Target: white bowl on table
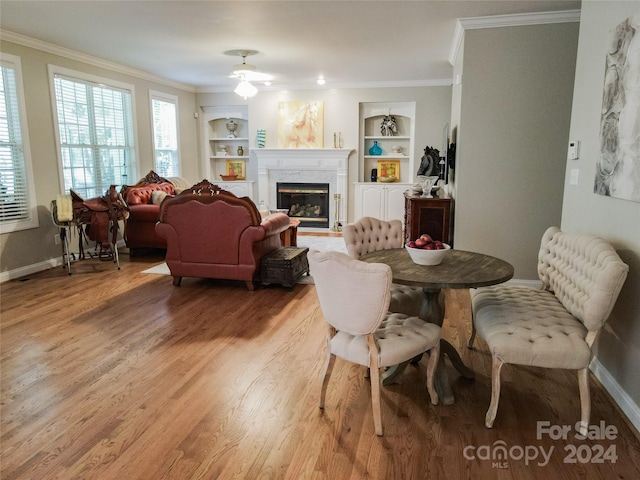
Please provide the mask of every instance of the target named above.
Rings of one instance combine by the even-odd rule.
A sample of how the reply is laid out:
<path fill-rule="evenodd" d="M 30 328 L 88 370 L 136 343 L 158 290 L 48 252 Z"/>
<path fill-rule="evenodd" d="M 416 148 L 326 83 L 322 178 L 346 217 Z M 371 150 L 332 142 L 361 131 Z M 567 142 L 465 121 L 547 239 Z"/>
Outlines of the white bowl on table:
<path fill-rule="evenodd" d="M 445 249 L 438 249 L 430 250 L 410 247 L 406 244 L 405 247 L 414 263 L 422 265 L 437 265 L 441 263 L 444 257 L 451 248 L 450 245 L 443 243 Z"/>

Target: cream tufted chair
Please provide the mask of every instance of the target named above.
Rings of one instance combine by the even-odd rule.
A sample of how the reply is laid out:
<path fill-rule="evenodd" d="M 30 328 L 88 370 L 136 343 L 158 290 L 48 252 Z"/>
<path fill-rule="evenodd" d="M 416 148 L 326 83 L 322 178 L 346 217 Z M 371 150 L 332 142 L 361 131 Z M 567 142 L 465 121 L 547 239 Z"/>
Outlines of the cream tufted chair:
<path fill-rule="evenodd" d="M 391 269 L 388 265 L 362 262 L 351 258 L 343 253 L 332 251 L 324 252 L 312 250 L 307 254 L 321 308 L 328 325 L 326 367 L 321 389 L 320 408 L 324 408 L 327 385 L 337 356 L 370 369 L 374 424 L 377 436 L 383 434 L 380 399 L 380 368 L 392 366 L 409 360 L 430 350 L 430 356 L 427 369 L 427 388 L 433 405 L 438 404 L 438 396 L 434 388 L 434 376 L 439 356 L 441 329 L 438 325 L 422 321 L 418 318 L 388 311 L 390 297 Z"/>
<path fill-rule="evenodd" d="M 577 370 L 582 412 L 578 429 L 583 434 L 587 432 L 590 415 L 590 401 L 588 375 L 592 353 L 591 348 L 598 333 L 610 314 L 627 275 L 628 267 L 607 242 L 592 235 L 564 233 L 552 226 L 544 234 L 538 256 L 538 273 L 543 288 L 539 290 L 511 285 L 485 287 L 472 290 L 473 329 L 468 346 L 472 348 L 476 331 L 484 338 L 488 345 L 493 359 L 491 403 L 485 418 L 485 426 L 491 428 L 496 417 L 500 393 L 500 370 L 504 363 Z"/>
<path fill-rule="evenodd" d="M 352 258 L 357 259 L 362 255 L 370 252 L 388 249 L 403 248 L 404 242 L 402 224 L 399 220 L 384 221 L 371 217 L 363 217 L 356 222 L 348 224 L 343 227 L 343 236 L 348 253 Z M 424 300 L 424 295 L 421 288 L 412 287 L 398 284 L 392 284 L 391 289 L 390 311 L 402 313 L 412 316 L 418 316 Z"/>

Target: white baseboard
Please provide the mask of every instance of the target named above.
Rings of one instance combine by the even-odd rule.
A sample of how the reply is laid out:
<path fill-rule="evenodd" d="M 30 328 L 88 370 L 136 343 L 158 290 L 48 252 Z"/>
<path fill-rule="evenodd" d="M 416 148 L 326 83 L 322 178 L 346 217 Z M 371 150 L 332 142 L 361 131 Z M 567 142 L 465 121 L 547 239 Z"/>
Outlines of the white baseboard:
<path fill-rule="evenodd" d="M 62 256 L 55 258 L 51 258 L 38 263 L 18 268 L 10 271 L 0 272 L 0 283 L 1 283 L 18 278 L 63 265 L 62 264 Z M 117 243 L 119 249 L 125 246 L 124 240 L 119 240 Z M 78 256 L 77 251 L 74 255 Z"/>
<path fill-rule="evenodd" d="M 637 432 L 640 432 L 640 407 L 627 393 L 610 373 L 595 356 L 590 365 L 590 369 L 595 376 L 610 395 L 635 428 Z"/>
<path fill-rule="evenodd" d="M 0 272 L 0 283 L 18 278 L 49 269 L 58 266 L 62 265 L 62 257 L 50 259 L 38 263 L 18 268 L 10 271 Z"/>

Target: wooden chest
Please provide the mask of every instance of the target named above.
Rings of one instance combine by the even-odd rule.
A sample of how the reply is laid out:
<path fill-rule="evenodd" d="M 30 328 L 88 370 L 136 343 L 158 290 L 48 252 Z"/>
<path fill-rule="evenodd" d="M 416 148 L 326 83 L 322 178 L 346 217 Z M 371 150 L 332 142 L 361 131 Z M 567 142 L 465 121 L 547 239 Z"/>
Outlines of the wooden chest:
<path fill-rule="evenodd" d="M 278 283 L 291 289 L 302 275 L 309 272 L 309 267 L 307 257 L 308 248 L 290 247 L 283 247 L 264 256 L 261 260 L 261 282 L 266 285 L 273 283 Z"/>

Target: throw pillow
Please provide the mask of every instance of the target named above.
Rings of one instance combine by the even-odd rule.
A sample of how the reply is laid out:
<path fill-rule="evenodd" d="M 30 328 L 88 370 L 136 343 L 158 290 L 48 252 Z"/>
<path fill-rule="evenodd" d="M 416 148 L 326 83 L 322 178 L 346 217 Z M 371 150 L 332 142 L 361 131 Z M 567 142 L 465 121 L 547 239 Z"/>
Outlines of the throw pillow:
<path fill-rule="evenodd" d="M 152 193 L 151 198 L 152 204 L 156 205 L 160 205 L 160 204 L 168 194 L 164 191 L 160 190 L 154 190 Z"/>

